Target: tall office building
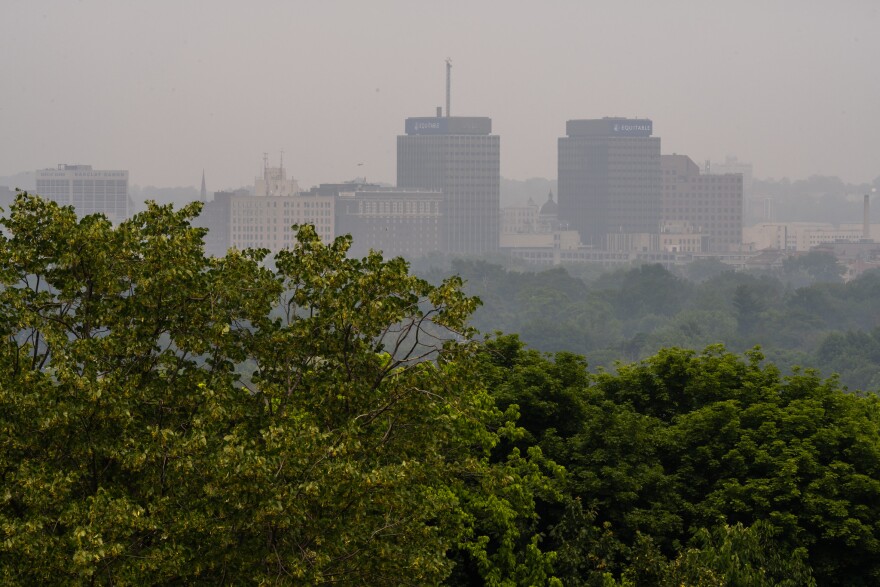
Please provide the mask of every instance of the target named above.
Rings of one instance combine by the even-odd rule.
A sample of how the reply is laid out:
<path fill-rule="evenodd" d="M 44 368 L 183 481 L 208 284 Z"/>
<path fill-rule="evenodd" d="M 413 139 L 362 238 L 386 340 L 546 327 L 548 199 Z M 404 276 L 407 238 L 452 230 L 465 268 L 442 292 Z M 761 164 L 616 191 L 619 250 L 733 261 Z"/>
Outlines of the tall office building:
<path fill-rule="evenodd" d="M 602 249 L 608 248 L 609 235 L 658 234 L 661 215 L 661 198 L 662 188 L 659 137 L 653 137 L 652 121 L 647 119 L 604 118 L 585 120 L 569 120 L 566 124 L 566 137 L 558 138 L 558 201 L 559 217 L 567 222 L 571 228 L 579 231 L 583 244 Z"/>
<path fill-rule="evenodd" d="M 457 254 L 480 254 L 498 250 L 500 231 L 500 137 L 491 133 L 491 119 L 487 117 L 438 117 L 408 118 L 405 124 L 405 134 L 397 137 L 397 186 L 401 188 L 442 191 L 446 230 L 444 241 L 447 252 Z"/>
<path fill-rule="evenodd" d="M 686 155 L 661 155 L 661 165 L 663 176 L 663 221 L 669 223 L 686 222 L 708 237 L 708 251 L 721 252 L 737 250 L 742 243 L 743 199 L 743 175 L 739 173 L 709 174 L 700 172 L 699 166 Z"/>
<path fill-rule="evenodd" d="M 83 216 L 96 213 L 103 213 L 113 222 L 120 222 L 129 218 L 133 210 L 133 205 L 129 196 L 129 172 L 125 170 L 95 170 L 89 165 L 72 165 L 60 164 L 54 169 L 36 170 L 36 193 L 52 200 L 61 205 L 70 205 L 74 207 L 78 215 Z"/>
<path fill-rule="evenodd" d="M 728 155 L 723 162 L 710 162 L 710 173 L 719 174 L 737 173 L 742 175 L 743 181 L 743 220 L 744 226 L 769 221 L 766 197 L 754 194 L 753 190 L 754 176 L 753 165 L 747 162 L 739 161 L 737 157 Z"/>

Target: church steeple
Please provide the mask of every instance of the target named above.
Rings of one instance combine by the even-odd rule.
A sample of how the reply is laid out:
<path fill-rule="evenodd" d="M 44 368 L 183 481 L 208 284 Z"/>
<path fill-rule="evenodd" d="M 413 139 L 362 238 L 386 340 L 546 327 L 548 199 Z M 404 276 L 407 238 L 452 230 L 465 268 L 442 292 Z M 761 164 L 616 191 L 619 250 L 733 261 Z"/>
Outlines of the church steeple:
<path fill-rule="evenodd" d="M 205 175 L 204 168 L 203 171 L 201 184 L 200 199 L 201 202 L 207 202 L 207 195 Z"/>

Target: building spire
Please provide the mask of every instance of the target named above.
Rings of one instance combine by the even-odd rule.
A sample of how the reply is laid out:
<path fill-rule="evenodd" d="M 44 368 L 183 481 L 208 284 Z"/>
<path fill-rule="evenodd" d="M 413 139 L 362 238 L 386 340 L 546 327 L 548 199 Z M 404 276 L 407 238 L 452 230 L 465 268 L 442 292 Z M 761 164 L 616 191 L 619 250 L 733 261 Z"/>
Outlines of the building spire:
<path fill-rule="evenodd" d="M 450 117 L 451 101 L 451 73 L 452 65 L 451 58 L 447 58 L 446 61 L 446 118 Z"/>
<path fill-rule="evenodd" d="M 207 192 L 206 187 L 205 172 L 203 168 L 200 195 L 200 202 L 207 202 Z"/>

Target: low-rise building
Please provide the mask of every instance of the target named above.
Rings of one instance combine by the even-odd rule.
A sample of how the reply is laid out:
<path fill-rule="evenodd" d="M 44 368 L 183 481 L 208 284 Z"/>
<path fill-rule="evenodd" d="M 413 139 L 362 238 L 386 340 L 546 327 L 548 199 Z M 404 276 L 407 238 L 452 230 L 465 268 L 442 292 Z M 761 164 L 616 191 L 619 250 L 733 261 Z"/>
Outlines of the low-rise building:
<path fill-rule="evenodd" d="M 206 203 L 196 224 L 207 228 L 206 249 L 209 254 L 224 255 L 228 249 L 265 248 L 274 253 L 294 245 L 295 233 L 290 226 L 312 224 L 323 241 L 330 242 L 335 236 L 334 200 L 333 196 L 254 196 L 240 190 L 236 192 L 216 192 L 213 201 Z"/>
<path fill-rule="evenodd" d="M 660 232 L 660 239 L 659 246 L 661 251 L 676 253 L 703 253 L 709 251 L 709 235 L 702 232 L 693 227 L 688 221 L 678 221 L 676 222 L 667 222 L 661 223 Z"/>
<path fill-rule="evenodd" d="M 338 234 L 352 234 L 352 245 L 348 255 L 363 258 L 370 250 L 381 251 L 386 258 L 401 256 L 409 258 L 421 257 L 431 253 L 445 250 L 446 232 L 443 195 L 440 191 L 405 188 L 393 188 L 377 186 L 352 185 L 350 191 L 345 190 L 343 184 L 335 199 L 336 227 Z"/>
<path fill-rule="evenodd" d="M 848 228 L 838 227 L 829 223 L 814 223 L 792 222 L 790 223 L 762 223 L 743 229 L 743 235 L 744 241 L 751 244 L 753 249 L 776 249 L 803 252 L 808 251 L 817 246 L 828 243 L 843 242 L 857 243 L 863 240 L 863 232 L 861 228 Z"/>

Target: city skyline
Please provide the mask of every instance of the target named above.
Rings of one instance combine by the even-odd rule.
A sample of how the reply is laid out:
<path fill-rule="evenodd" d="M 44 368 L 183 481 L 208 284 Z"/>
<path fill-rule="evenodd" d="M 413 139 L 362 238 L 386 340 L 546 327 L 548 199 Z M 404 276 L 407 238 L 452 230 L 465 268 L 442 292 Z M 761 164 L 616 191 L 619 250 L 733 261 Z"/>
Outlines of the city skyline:
<path fill-rule="evenodd" d="M 565 2 L 541 9 L 517 4 L 452 2 L 441 12 L 402 2 L 312 4 L 267 2 L 254 8 L 228 2 L 208 12 L 196 2 L 158 2 L 136 7 L 87 0 L 78 4 L 12 2 L 3 7 L 5 21 L 14 24 L 0 40 L 0 76 L 10 89 L 0 104 L 0 177 L 64 162 L 130 169 L 132 185 L 196 186 L 203 167 L 213 190 L 249 184 L 261 167 L 261 153 L 285 151 L 286 166 L 303 187 L 356 176 L 394 184 L 396 139 L 407 116 L 430 116 L 445 100 L 445 58 L 452 58 L 452 114 L 491 116 L 495 133 L 502 137 L 501 175 L 506 178 L 555 177 L 556 140 L 568 119 L 610 116 L 651 117 L 667 151 L 720 162 L 728 153 L 755 164 L 756 177 L 807 177 L 813 174 L 836 175 L 849 182 L 870 182 L 880 174 L 875 138 L 880 132 L 880 76 L 871 58 L 880 52 L 880 8 L 863 0 L 842 7 L 782 2 L 767 6 L 724 5 L 723 9 L 684 1 L 634 7 Z"/>

